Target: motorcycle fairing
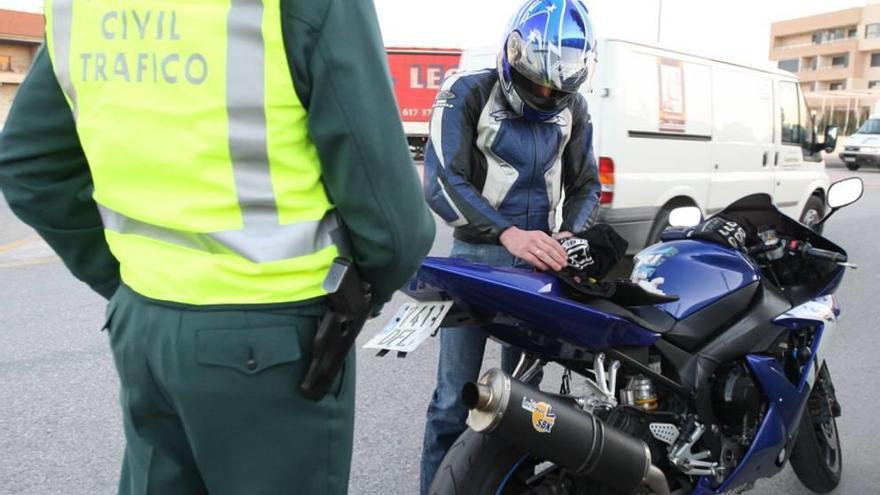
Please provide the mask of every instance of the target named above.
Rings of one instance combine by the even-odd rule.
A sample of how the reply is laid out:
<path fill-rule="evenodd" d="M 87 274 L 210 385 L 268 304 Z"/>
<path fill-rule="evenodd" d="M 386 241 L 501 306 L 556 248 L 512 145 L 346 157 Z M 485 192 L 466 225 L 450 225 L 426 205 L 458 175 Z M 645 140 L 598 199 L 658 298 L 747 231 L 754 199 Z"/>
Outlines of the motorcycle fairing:
<path fill-rule="evenodd" d="M 656 306 L 668 313 L 677 320 L 683 320 L 715 302 L 736 291 L 756 282 L 760 279 L 760 269 L 747 257 L 728 247 L 699 240 L 677 240 L 653 245 L 640 252 L 635 258 L 636 266 L 633 272 L 633 279 L 655 280 L 664 279 L 659 287 L 664 293 L 680 297 L 678 301 Z"/>
<path fill-rule="evenodd" d="M 508 315 L 518 321 L 511 324 L 540 332 L 548 337 L 557 338 L 588 349 L 601 349 L 610 347 L 647 346 L 657 341 L 659 335 L 631 321 L 589 305 L 571 300 L 561 282 L 551 275 L 514 268 L 498 268 L 457 259 L 439 258 L 426 258 L 417 276 L 418 280 L 441 290 L 458 305 L 471 308 L 491 319 L 499 314 Z"/>
<path fill-rule="evenodd" d="M 732 475 L 718 487 L 713 488 L 714 480 L 710 477 L 702 477 L 692 495 L 722 494 L 730 490 L 762 478 L 772 477 L 780 471 L 785 464 L 777 462 L 784 448 L 785 461 L 789 456 L 813 385 L 824 362 L 824 352 L 836 331 L 837 321 L 836 303 L 830 295 L 813 300 L 792 309 L 776 318 L 773 323 L 794 331 L 814 326 L 818 329 L 811 349 L 812 358 L 806 366 L 797 384 L 792 384 L 779 362 L 774 358 L 758 354 L 746 355 L 746 361 L 767 397 L 769 407 L 753 442 Z"/>

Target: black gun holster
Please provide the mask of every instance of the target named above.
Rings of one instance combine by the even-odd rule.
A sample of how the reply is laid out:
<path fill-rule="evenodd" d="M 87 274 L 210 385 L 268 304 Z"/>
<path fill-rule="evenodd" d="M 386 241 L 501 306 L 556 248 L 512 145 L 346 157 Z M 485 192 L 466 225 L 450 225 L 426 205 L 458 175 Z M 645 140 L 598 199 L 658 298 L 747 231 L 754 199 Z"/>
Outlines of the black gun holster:
<path fill-rule="evenodd" d="M 324 288 L 327 293 L 328 311 L 321 320 L 314 341 L 308 369 L 300 385 L 301 392 L 307 397 L 316 401 L 323 399 L 335 379 L 340 372 L 350 350 L 369 316 L 371 308 L 371 297 L 369 285 L 363 282 L 356 269 L 348 259 L 336 258 L 324 283 Z"/>

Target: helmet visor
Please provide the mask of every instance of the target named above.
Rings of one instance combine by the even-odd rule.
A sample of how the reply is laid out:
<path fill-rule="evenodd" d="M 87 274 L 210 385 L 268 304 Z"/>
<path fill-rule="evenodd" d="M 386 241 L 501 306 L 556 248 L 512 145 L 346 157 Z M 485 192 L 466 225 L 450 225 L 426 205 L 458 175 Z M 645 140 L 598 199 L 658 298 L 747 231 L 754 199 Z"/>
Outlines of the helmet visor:
<path fill-rule="evenodd" d="M 536 110 L 543 113 L 555 113 L 560 111 L 567 107 L 573 98 L 575 94 L 562 91 L 537 83 L 526 77 L 512 67 L 511 70 L 511 75 L 514 87 L 517 93 L 524 102 Z"/>
<path fill-rule="evenodd" d="M 510 34 L 507 44 L 507 57 L 511 67 L 522 76 L 539 84 L 550 87 L 561 92 L 576 93 L 592 74 L 595 62 L 595 50 L 584 48 L 593 42 L 579 39 L 580 45 L 573 43 L 562 43 L 554 49 L 524 40 L 520 33 L 516 31 Z"/>

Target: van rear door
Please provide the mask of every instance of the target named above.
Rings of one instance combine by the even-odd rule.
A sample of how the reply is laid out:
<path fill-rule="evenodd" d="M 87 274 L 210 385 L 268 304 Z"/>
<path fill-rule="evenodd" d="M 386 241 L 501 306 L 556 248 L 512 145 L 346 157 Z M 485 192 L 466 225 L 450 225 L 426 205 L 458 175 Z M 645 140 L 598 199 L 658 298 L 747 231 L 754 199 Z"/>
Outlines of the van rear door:
<path fill-rule="evenodd" d="M 715 213 L 743 196 L 755 193 L 773 193 L 773 161 L 775 148 L 773 141 L 773 81 L 771 77 L 755 71 L 715 66 L 713 70 L 713 170 L 711 174 L 709 213 Z"/>

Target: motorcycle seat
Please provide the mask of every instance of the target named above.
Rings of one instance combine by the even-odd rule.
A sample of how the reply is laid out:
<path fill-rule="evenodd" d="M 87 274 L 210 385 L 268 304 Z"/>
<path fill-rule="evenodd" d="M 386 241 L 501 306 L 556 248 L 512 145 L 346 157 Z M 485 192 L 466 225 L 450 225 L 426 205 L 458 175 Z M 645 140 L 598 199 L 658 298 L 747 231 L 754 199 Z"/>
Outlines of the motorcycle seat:
<path fill-rule="evenodd" d="M 667 333 L 673 329 L 677 323 L 676 320 L 665 311 L 653 306 L 642 306 L 626 308 L 606 299 L 596 298 L 584 304 L 634 323 L 654 333 L 663 334 Z"/>

